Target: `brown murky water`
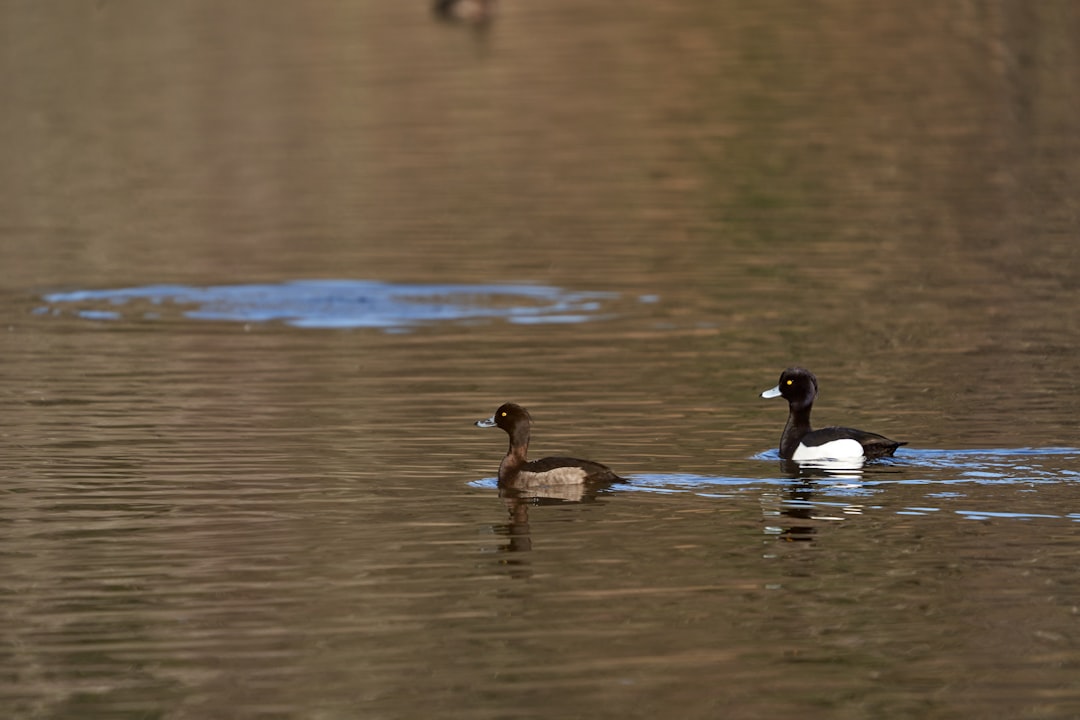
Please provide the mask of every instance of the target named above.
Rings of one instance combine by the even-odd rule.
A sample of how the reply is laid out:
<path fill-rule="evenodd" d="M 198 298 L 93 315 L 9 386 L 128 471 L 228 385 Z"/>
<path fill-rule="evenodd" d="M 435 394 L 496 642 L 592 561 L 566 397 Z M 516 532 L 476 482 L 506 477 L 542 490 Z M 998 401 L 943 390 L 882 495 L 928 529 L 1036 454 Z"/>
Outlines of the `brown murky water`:
<path fill-rule="evenodd" d="M 139 3 L 111 0 L 70 5 L 7 2 L 0 11 L 0 325 L 5 339 L 0 397 L 0 702 L 7 718 L 513 718 L 543 717 L 1068 718 L 1080 716 L 1080 451 L 1077 436 L 1080 166 L 1080 9 L 1068 2 L 909 3 L 892 9 L 863 3 L 509 2 L 485 28 L 437 22 L 424 2 Z M 787 475 L 775 459 L 785 408 L 756 396 L 795 362 L 815 369 L 823 386 L 816 421 L 863 427 L 911 442 L 894 461 L 846 475 Z M 501 498 L 492 480 L 506 437 L 471 425 L 507 399 L 529 406 L 536 420 L 533 455 L 571 453 L 608 463 L 629 481 L 578 502 L 517 502 Z"/>

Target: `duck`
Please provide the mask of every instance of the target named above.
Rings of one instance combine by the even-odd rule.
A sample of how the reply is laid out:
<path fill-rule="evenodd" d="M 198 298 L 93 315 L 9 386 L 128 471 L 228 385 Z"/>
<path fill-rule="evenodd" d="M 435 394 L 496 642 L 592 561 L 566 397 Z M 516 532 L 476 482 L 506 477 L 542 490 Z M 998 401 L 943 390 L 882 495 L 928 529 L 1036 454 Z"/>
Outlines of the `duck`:
<path fill-rule="evenodd" d="M 781 459 L 799 462 L 826 460 L 868 460 L 893 456 L 897 448 L 908 443 L 894 440 L 875 433 L 844 427 L 827 427 L 812 431 L 810 420 L 811 410 L 818 391 L 817 377 L 809 370 L 799 367 L 790 367 L 783 371 L 776 386 L 761 393 L 760 398 L 782 397 L 789 402 L 789 416 L 780 440 L 779 451 Z"/>
<path fill-rule="evenodd" d="M 528 462 L 527 457 L 532 421 L 531 415 L 525 408 L 515 403 L 505 403 L 498 408 L 490 418 L 476 421 L 475 426 L 484 428 L 499 427 L 509 435 L 509 448 L 499 467 L 498 474 L 498 485 L 525 488 L 563 486 L 590 483 L 609 483 L 621 481 L 620 477 L 605 465 L 592 461 L 566 457 L 548 457 Z"/>
<path fill-rule="evenodd" d="M 495 12 L 495 0 L 435 0 L 433 10 L 438 17 L 444 20 L 483 24 L 491 20 Z"/>

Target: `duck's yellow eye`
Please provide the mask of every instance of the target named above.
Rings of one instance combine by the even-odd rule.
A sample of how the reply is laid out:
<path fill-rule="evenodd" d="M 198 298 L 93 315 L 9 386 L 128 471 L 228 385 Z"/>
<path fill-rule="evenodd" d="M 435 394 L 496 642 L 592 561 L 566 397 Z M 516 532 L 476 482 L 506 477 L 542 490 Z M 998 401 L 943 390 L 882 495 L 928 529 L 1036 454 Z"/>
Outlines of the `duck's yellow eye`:
<path fill-rule="evenodd" d="M 790 386 L 791 385 L 793 384 L 793 380 L 790 379 L 786 381 L 786 384 Z"/>
<path fill-rule="evenodd" d="M 504 417 L 507 416 L 507 412 L 503 411 L 505 412 L 503 412 L 500 414 Z"/>

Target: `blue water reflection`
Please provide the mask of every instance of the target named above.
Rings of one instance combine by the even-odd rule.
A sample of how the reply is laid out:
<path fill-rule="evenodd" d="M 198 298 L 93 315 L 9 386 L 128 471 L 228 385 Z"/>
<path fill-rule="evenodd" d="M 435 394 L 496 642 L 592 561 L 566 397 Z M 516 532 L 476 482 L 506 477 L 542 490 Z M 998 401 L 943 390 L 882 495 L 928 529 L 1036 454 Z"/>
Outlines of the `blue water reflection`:
<path fill-rule="evenodd" d="M 717 499 L 733 498 L 748 493 L 760 495 L 766 517 L 789 519 L 788 525 L 772 523 L 768 528 L 787 537 L 796 531 L 803 540 L 815 534 L 798 523 L 842 520 L 872 511 L 917 517 L 948 513 L 966 520 L 1040 520 L 1053 519 L 1080 522 L 1080 513 L 1048 506 L 1040 500 L 1036 489 L 1039 485 L 1080 482 L 1079 449 L 1062 447 L 1058 448 L 998 448 L 971 450 L 905 450 L 904 456 L 868 463 L 859 471 L 847 470 L 839 474 L 822 468 L 798 469 L 793 474 L 785 472 L 780 464 L 770 466 L 782 471 L 755 475 L 752 464 L 737 468 L 746 475 L 725 474 L 707 475 L 680 472 L 636 473 L 607 489 L 609 493 L 638 492 L 666 495 L 682 493 Z M 953 504 L 971 496 L 977 503 L 983 495 L 970 493 L 973 488 L 986 485 L 1013 486 L 1019 494 L 1009 496 L 1018 506 L 982 510 Z M 781 463 L 775 450 L 756 455 L 748 460 Z M 472 487 L 493 489 L 498 486 L 494 477 L 469 483 Z M 902 487 L 925 486 L 930 492 L 917 491 L 920 502 L 911 503 L 910 493 Z"/>
<path fill-rule="evenodd" d="M 1080 481 L 1080 471 L 1074 468 L 1080 457 L 1080 449 L 1066 447 L 1026 448 L 994 448 L 959 450 L 937 449 L 905 449 L 895 457 L 876 460 L 858 468 L 853 467 L 836 469 L 827 465 L 802 465 L 796 467 L 806 478 L 815 479 L 843 476 L 855 477 L 864 483 L 946 484 L 965 483 L 1056 483 L 1066 481 Z M 782 463 L 777 452 L 772 450 L 755 455 L 752 459 Z"/>
<path fill-rule="evenodd" d="M 1080 449 L 1061 447 L 1057 448 L 1035 448 L 959 450 L 905 450 L 903 457 L 880 459 L 858 468 L 845 468 L 839 472 L 816 466 L 791 474 L 782 473 L 760 476 L 711 475 L 677 472 L 639 473 L 629 475 L 627 482 L 611 485 L 613 491 L 642 491 L 662 493 L 692 492 L 702 495 L 726 496 L 749 489 L 773 486 L 780 487 L 812 483 L 817 491 L 838 494 L 870 492 L 874 487 L 899 484 L 907 485 L 1022 484 L 1080 482 L 1080 470 L 1074 469 L 1080 457 Z M 781 464 L 778 452 L 771 450 L 753 456 L 750 460 L 763 460 Z M 495 478 L 469 482 L 474 488 L 496 487 Z M 928 494 L 927 497 L 962 497 L 963 492 L 944 491 Z"/>
<path fill-rule="evenodd" d="M 616 293 L 571 291 L 556 287 L 535 285 L 403 284 L 361 280 L 302 280 L 282 283 L 210 286 L 160 285 L 115 289 L 57 292 L 43 296 L 48 305 L 35 311 L 44 314 L 72 314 L 91 320 L 158 319 L 171 310 L 188 319 L 252 323 L 277 322 L 301 328 L 371 328 L 399 330 L 424 323 L 500 319 L 514 323 L 578 323 L 612 316 L 607 305 L 620 296 Z"/>

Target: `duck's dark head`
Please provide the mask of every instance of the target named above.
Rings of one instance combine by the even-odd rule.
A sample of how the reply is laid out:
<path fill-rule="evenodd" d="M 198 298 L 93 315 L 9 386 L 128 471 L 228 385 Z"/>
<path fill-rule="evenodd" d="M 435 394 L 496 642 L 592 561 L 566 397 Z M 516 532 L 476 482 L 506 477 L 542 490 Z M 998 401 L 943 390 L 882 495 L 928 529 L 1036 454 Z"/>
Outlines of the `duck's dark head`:
<path fill-rule="evenodd" d="M 818 392 L 818 385 L 817 380 L 813 373 L 803 368 L 793 367 L 783 371 L 776 386 L 761 393 L 761 398 L 772 398 L 780 396 L 787 400 L 793 409 L 801 409 L 811 406 Z"/>
<path fill-rule="evenodd" d="M 505 403 L 499 407 L 491 417 L 474 423 L 478 427 L 498 427 L 511 434 L 522 429 L 527 431 L 531 426 L 531 417 L 526 409 L 514 403 Z"/>

